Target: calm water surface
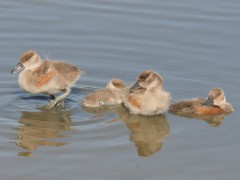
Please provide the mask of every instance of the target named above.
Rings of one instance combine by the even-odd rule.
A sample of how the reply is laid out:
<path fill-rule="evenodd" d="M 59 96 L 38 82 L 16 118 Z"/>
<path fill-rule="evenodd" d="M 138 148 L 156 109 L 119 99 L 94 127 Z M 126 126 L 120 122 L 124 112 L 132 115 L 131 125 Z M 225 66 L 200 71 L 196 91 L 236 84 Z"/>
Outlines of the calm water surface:
<path fill-rule="evenodd" d="M 0 69 L 0 94 L 2 98 L 0 102 L 0 161 L 0 171 L 1 179 L 16 179 L 20 180 L 45 179 L 151 179 L 173 180 L 178 179 L 190 180 L 195 179 L 212 179 L 235 180 L 240 178 L 240 171 L 239 110 L 240 28 L 240 0 L 204 0 L 200 1 L 192 0 L 153 1 L 131 0 L 94 0 L 90 1 L 84 0 L 49 0 L 35 1 L 25 0 L 19 1 L 0 1 L 0 54 Z M 88 109 L 81 107 L 81 101 L 84 96 L 97 89 L 105 87 L 108 80 L 114 77 L 122 79 L 129 85 L 133 83 L 140 72 L 147 69 L 152 69 L 158 72 L 163 76 L 165 83 L 165 89 L 172 93 L 173 101 L 187 98 L 198 97 L 206 97 L 210 87 L 223 87 L 228 101 L 234 105 L 236 111 L 230 115 L 204 119 L 180 117 L 168 114 L 150 117 L 131 115 L 121 106 L 98 109 Z M 17 81 L 17 75 L 11 75 L 10 71 L 16 63 L 20 54 L 29 49 L 34 49 L 44 58 L 65 60 L 78 66 L 86 72 L 74 87 L 71 96 L 66 100 L 66 109 L 56 109 L 46 112 L 38 110 L 39 106 L 47 103 L 48 97 L 40 95 L 29 95 L 20 90 Z"/>

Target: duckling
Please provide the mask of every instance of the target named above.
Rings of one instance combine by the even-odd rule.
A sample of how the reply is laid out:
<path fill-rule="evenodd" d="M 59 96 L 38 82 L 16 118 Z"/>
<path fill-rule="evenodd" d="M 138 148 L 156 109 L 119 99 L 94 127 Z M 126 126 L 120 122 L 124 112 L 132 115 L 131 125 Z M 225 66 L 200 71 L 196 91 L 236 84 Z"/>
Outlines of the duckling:
<path fill-rule="evenodd" d="M 133 114 L 152 115 L 162 114 L 163 113 L 167 111 L 169 107 L 171 98 L 170 93 L 164 90 L 163 85 L 163 80 L 161 76 L 157 73 L 151 70 L 146 70 L 139 75 L 137 79 L 137 82 L 130 88 L 129 93 L 125 99 L 124 97 L 124 104 L 129 111 Z"/>
<path fill-rule="evenodd" d="M 47 105 L 42 108 L 47 110 L 53 108 L 58 102 L 62 102 L 66 97 L 70 95 L 71 91 L 71 88 L 76 82 L 80 77 L 83 72 L 75 66 L 65 62 L 55 61 L 42 60 L 40 56 L 36 52 L 32 50 L 28 50 L 21 55 L 18 63 L 11 72 L 12 74 L 20 72 L 18 80 L 20 88 L 29 93 L 36 94 L 45 94 L 50 95 L 51 102 Z M 55 97 L 56 94 L 61 92 L 64 94 Z"/>
<path fill-rule="evenodd" d="M 176 103 L 171 104 L 169 110 L 169 112 L 179 114 L 189 114 L 206 115 L 223 114 L 227 114 L 233 112 L 234 110 L 233 106 L 230 103 L 226 102 L 226 98 L 222 89 L 220 88 L 212 88 L 209 92 L 207 99 L 197 98 L 187 100 L 183 100 Z"/>
<path fill-rule="evenodd" d="M 123 101 L 123 97 L 126 93 L 126 87 L 123 81 L 119 79 L 113 79 L 109 81 L 106 87 L 106 89 L 101 89 L 91 93 L 83 99 L 82 104 L 83 106 L 88 107 L 99 107 L 105 105 L 112 105 L 121 104 Z"/>

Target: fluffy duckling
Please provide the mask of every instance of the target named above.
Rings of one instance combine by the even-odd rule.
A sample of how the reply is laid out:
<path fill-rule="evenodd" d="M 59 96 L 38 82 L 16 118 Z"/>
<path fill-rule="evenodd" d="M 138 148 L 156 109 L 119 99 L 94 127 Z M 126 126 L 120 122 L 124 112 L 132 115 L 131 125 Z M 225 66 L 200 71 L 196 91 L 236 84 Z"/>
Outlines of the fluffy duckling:
<path fill-rule="evenodd" d="M 71 91 L 71 87 L 76 83 L 80 76 L 83 71 L 82 71 L 75 66 L 64 62 L 43 60 L 40 57 L 35 51 L 31 50 L 25 52 L 21 55 L 18 63 L 10 73 L 15 73 L 20 72 L 18 80 L 20 88 L 29 93 L 36 94 L 46 94 L 50 95 L 51 100 L 48 105 L 43 108 L 45 109 L 50 109 L 54 107 L 58 102 L 62 102 L 66 97 L 70 95 Z M 55 97 L 56 94 L 62 92 L 64 93 L 59 96 Z"/>
<path fill-rule="evenodd" d="M 130 89 L 128 96 L 124 99 L 124 104 L 129 111 L 133 114 L 152 115 L 161 114 L 167 111 L 169 107 L 171 98 L 170 93 L 166 92 L 163 88 L 163 80 L 161 76 L 155 72 L 151 70 L 147 70 L 143 72 L 138 76 L 137 81 Z"/>
<path fill-rule="evenodd" d="M 205 115 L 224 114 L 230 113 L 234 111 L 233 107 L 230 103 L 226 102 L 226 99 L 223 90 L 220 88 L 212 88 L 209 93 L 207 99 L 197 98 L 187 100 L 183 100 L 176 103 L 170 105 L 169 112 L 173 113 L 182 114 L 190 114 Z"/>
<path fill-rule="evenodd" d="M 119 79 L 113 79 L 109 81 L 106 87 L 106 89 L 97 90 L 97 91 L 91 93 L 83 99 L 82 104 L 83 106 L 90 107 L 99 107 L 105 105 L 112 105 L 121 104 L 123 101 L 123 97 L 126 93 L 126 87 L 123 81 Z"/>

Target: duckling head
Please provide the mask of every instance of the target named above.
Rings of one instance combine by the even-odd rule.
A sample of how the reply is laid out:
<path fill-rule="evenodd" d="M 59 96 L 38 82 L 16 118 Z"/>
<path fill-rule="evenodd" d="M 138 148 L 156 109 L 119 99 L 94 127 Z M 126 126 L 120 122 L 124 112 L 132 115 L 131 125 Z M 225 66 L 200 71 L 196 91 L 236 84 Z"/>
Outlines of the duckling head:
<path fill-rule="evenodd" d="M 209 106 L 213 105 L 217 106 L 221 106 L 222 104 L 226 103 L 226 98 L 222 89 L 220 88 L 212 88 L 210 91 L 206 100 L 203 104 Z"/>
<path fill-rule="evenodd" d="M 143 72 L 138 76 L 137 81 L 130 89 L 130 93 L 134 92 L 135 90 L 142 89 L 140 90 L 145 90 L 158 87 L 161 89 L 162 89 L 163 85 L 163 80 L 161 76 L 155 72 L 151 70 L 148 70 Z"/>
<path fill-rule="evenodd" d="M 15 66 L 11 72 L 12 74 L 15 73 L 21 72 L 22 70 L 27 69 L 25 70 L 33 69 L 37 67 L 38 67 L 41 62 L 41 58 L 40 57 L 36 52 L 32 50 L 29 50 L 25 52 L 20 56 L 19 61 L 16 66 Z"/>
<path fill-rule="evenodd" d="M 123 81 L 119 79 L 113 79 L 108 82 L 110 83 L 108 83 L 106 88 L 111 90 L 114 91 L 120 91 L 121 92 L 125 90 L 126 88 L 126 87 Z"/>

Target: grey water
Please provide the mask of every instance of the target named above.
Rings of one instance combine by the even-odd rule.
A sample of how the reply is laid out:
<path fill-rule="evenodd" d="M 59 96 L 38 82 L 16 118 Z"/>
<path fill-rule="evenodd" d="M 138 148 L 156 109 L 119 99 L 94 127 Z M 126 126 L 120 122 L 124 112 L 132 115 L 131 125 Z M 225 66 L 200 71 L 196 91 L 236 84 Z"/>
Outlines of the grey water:
<path fill-rule="evenodd" d="M 190 180 L 194 179 L 233 180 L 240 178 L 240 148 L 239 133 L 240 125 L 239 121 L 240 109 L 239 103 L 240 37 L 240 0 L 205 0 L 199 1 L 193 0 L 149 1 L 135 0 L 90 0 L 36 0 L 6 1 L 0 0 L 0 95 L 0 171 L 1 179 L 16 180 L 44 179 L 59 180 L 72 179 L 157 179 L 172 180 L 179 179 Z M 81 101 L 84 96 L 97 89 L 104 88 L 111 78 L 120 78 L 130 85 L 134 83 L 138 74 L 146 69 L 153 69 L 163 77 L 165 89 L 171 93 L 173 101 L 190 98 L 201 97 L 205 98 L 212 87 L 220 87 L 224 90 L 227 100 L 234 105 L 235 111 L 229 115 L 206 119 L 180 117 L 167 113 L 158 116 L 148 117 L 131 115 L 124 107 L 120 106 L 97 109 L 89 109 L 81 107 Z M 48 97 L 41 95 L 33 95 L 25 93 L 19 88 L 17 75 L 11 75 L 10 72 L 17 62 L 20 55 L 28 49 L 33 49 L 43 58 L 63 60 L 76 65 L 86 72 L 73 88 L 72 93 L 66 101 L 66 109 L 58 111 L 41 111 L 37 107 L 47 103 Z"/>

